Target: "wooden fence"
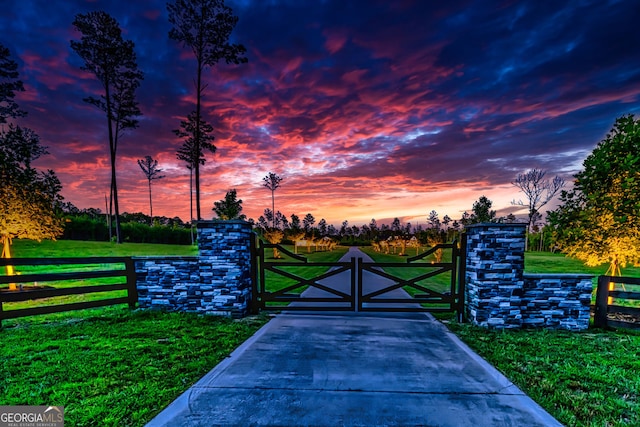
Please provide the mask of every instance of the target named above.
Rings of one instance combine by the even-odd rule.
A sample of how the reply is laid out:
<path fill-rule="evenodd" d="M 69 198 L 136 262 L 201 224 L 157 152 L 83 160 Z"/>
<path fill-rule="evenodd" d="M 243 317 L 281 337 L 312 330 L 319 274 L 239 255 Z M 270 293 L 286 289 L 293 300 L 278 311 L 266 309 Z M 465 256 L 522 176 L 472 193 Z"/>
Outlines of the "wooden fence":
<path fill-rule="evenodd" d="M 0 292 L 0 328 L 3 320 L 41 314 L 55 313 L 127 303 L 133 309 L 137 301 L 136 279 L 134 264 L 131 257 L 89 257 L 85 258 L 22 258 L 0 259 L 0 271 L 4 270 L 5 266 L 10 265 L 15 267 L 24 266 L 45 266 L 56 268 L 62 265 L 73 265 L 75 269 L 82 268 L 86 271 L 31 273 L 16 275 L 0 275 L 0 287 L 12 283 L 26 284 L 58 281 L 81 280 L 114 277 L 119 277 L 124 282 L 113 284 L 101 284 L 71 287 L 32 289 L 26 287 L 22 290 Z M 3 303 L 18 302 L 71 295 L 78 295 L 112 291 L 127 290 L 127 297 L 107 298 L 95 300 L 8 310 L 3 309 Z"/>
<path fill-rule="evenodd" d="M 640 306 L 634 307 L 611 304 L 612 299 L 640 300 L 640 292 L 633 292 L 622 290 L 616 290 L 611 285 L 616 283 L 624 285 L 640 285 L 640 278 L 609 276 L 599 276 L 596 297 L 594 320 L 594 326 L 603 328 L 610 327 L 620 327 L 636 329 L 640 329 L 640 322 L 634 322 L 622 320 L 626 315 L 640 320 Z M 614 317 L 612 320 L 609 316 Z"/>

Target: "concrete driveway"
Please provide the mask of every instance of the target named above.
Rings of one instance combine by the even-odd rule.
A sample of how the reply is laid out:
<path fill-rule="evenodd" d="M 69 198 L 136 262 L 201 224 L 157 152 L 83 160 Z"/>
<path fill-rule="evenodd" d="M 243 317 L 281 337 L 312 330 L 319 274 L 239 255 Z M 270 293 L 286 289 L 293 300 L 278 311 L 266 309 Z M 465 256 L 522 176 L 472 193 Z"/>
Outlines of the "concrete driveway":
<path fill-rule="evenodd" d="M 150 422 L 148 426 L 456 426 L 559 426 L 559 423 L 428 314 L 371 314 L 357 313 L 335 314 L 296 314 L 285 313 L 276 316 L 252 337 Z"/>

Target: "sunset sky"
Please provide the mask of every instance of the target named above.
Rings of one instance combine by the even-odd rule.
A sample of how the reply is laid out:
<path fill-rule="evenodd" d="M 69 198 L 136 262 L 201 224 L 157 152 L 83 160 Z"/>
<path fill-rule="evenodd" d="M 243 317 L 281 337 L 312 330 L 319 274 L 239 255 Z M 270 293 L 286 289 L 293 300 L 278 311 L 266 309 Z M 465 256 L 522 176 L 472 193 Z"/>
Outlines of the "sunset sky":
<path fill-rule="evenodd" d="M 287 215 L 310 213 L 331 223 L 389 222 L 395 217 L 413 224 L 424 223 L 431 209 L 456 219 L 484 194 L 501 214 L 518 213 L 509 201 L 523 197 L 511 183 L 517 174 L 537 167 L 570 179 L 620 115 L 639 112 L 640 104 L 640 1 L 520 1 L 226 0 L 240 19 L 232 39 L 247 46 L 248 65 L 218 65 L 206 72 L 205 117 L 215 127 L 217 154 L 208 156 L 201 175 L 203 215 L 211 219 L 213 202 L 222 199 L 228 189 L 236 188 L 247 216 L 257 219 L 271 204 L 271 192 L 262 186 L 262 179 L 270 170 L 283 177 L 282 187 L 276 191 L 276 209 Z M 30 115 L 17 123 L 35 130 L 51 153 L 36 164 L 56 171 L 63 185 L 63 197 L 80 208 L 104 208 L 109 186 L 108 145 L 104 114 L 81 99 L 100 92 L 95 76 L 79 69 L 82 63 L 68 43 L 80 37 L 71 24 L 76 14 L 103 9 L 118 20 L 126 38 L 134 41 L 139 67 L 146 75 L 137 95 L 143 115 L 138 129 L 128 133 L 120 142 L 117 168 L 121 211 L 149 213 L 146 178 L 135 160 L 150 155 L 158 160 L 166 178 L 153 183 L 154 214 L 189 219 L 189 171 L 175 157 L 181 143 L 172 132 L 194 107 L 194 63 L 190 52 L 170 39 L 165 0 L 0 0 L 0 42 L 10 49 L 26 89 L 16 100 Z"/>

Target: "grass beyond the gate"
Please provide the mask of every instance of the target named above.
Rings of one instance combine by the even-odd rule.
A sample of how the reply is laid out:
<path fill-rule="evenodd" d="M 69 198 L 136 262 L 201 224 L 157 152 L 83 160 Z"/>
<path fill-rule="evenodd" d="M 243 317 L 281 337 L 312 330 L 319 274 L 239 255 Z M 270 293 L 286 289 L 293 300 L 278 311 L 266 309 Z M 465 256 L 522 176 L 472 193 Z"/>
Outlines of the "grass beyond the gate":
<path fill-rule="evenodd" d="M 422 260 L 407 264 L 408 267 L 385 267 L 385 272 L 405 280 L 414 278 L 434 270 L 429 265 L 436 260 L 433 254 Z M 431 290 L 441 293 L 451 292 L 451 272 L 447 271 L 426 279 L 421 280 L 417 283 Z M 405 263 L 408 258 L 416 254 L 414 247 L 407 251 L 408 256 L 401 256 L 394 254 L 388 254 L 376 252 L 370 247 L 364 247 L 360 249 L 374 260 L 374 262 Z M 452 249 L 444 249 L 441 262 L 446 263 L 451 262 Z M 402 287 L 408 294 L 412 296 L 423 293 L 423 292 L 411 286 Z"/>
<path fill-rule="evenodd" d="M 111 307 L 60 314 L 54 321 L 36 323 L 24 322 L 19 326 L 0 330 L 0 379 L 0 405 L 63 405 L 65 409 L 65 426 L 142 426 L 223 359 L 267 321 L 266 317 L 250 318 L 238 321 L 217 317 L 150 311 L 131 311 L 124 307 Z"/>
<path fill-rule="evenodd" d="M 270 262 L 295 262 L 300 264 L 295 266 L 288 266 L 280 267 L 282 270 L 302 278 L 309 279 L 322 274 L 327 271 L 330 267 L 309 265 L 290 257 L 284 253 L 280 253 L 281 258 L 277 259 L 273 257 L 272 249 L 265 249 L 265 261 Z M 305 257 L 309 263 L 330 262 L 336 262 L 347 252 L 348 248 L 340 246 L 331 251 L 316 251 L 299 250 L 297 255 Z M 294 279 L 288 278 L 270 271 L 265 271 L 265 278 L 266 290 L 269 292 L 275 292 L 296 283 Z M 307 286 L 301 286 L 289 292 L 290 294 L 300 294 L 309 287 Z M 286 249 L 293 253 L 293 246 L 289 245 L 281 245 Z"/>

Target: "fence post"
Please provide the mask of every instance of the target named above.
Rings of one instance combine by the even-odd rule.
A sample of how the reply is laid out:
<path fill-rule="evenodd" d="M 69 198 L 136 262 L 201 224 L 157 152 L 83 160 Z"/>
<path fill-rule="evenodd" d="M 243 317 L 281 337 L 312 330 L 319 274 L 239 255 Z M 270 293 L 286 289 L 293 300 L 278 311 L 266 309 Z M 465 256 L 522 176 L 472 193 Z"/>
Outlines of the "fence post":
<path fill-rule="evenodd" d="M 135 269 L 135 264 L 132 257 L 128 257 L 125 261 L 126 278 L 127 286 L 127 292 L 128 304 L 130 309 L 135 309 L 136 304 L 138 300 L 137 285 L 137 281 Z"/>
<path fill-rule="evenodd" d="M 459 323 L 464 323 L 466 320 L 465 306 L 466 290 L 465 283 L 466 285 L 466 257 L 467 235 L 466 233 L 461 233 L 459 242 L 460 246 L 458 250 L 458 272 L 457 276 L 458 284 L 458 300 L 457 315 Z"/>
<path fill-rule="evenodd" d="M 258 237 L 256 233 L 253 233 L 251 240 L 250 246 L 251 260 L 251 280 L 252 284 L 251 307 L 251 314 L 259 314 L 260 310 L 260 293 L 258 279 L 258 267 L 259 259 L 257 245 L 258 241 Z"/>
<path fill-rule="evenodd" d="M 607 316 L 608 308 L 609 286 L 610 279 L 609 276 L 599 276 L 596 294 L 596 304 L 594 318 L 594 326 L 601 328 L 606 328 L 608 321 Z"/>

